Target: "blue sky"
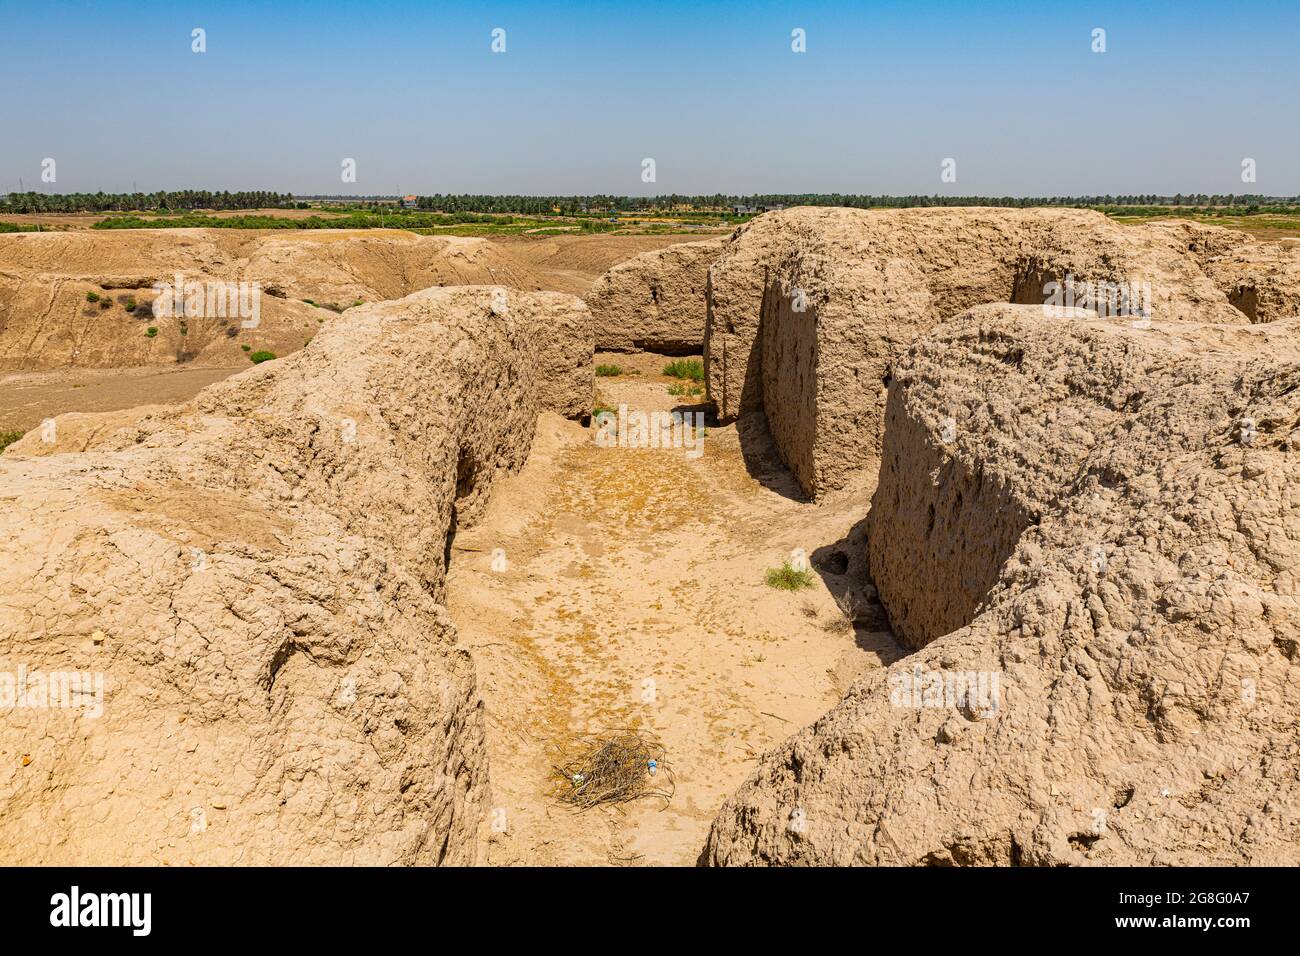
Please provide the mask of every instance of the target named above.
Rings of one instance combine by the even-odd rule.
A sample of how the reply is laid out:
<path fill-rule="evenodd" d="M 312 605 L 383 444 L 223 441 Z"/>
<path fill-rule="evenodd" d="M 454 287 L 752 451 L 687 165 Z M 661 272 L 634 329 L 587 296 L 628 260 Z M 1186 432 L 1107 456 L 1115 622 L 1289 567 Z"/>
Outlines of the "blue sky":
<path fill-rule="evenodd" d="M 1294 2 L 1074 3 L 957 2 L 749 3 L 317 3 L 0 2 L 0 192 L 27 186 L 57 192 L 174 188 L 273 189 L 298 193 L 490 192 L 545 193 L 822 192 L 1031 195 L 1173 192 L 1300 194 L 1300 5 Z M 357 161 L 356 185 L 340 182 L 340 163 L 347 156 Z M 57 160 L 57 185 L 39 182 L 44 157 Z M 207 30 L 207 53 L 190 52 L 193 28 Z M 957 160 L 957 183 L 940 182 L 941 161 Z M 1240 181 L 1244 157 L 1257 160 L 1257 183 Z M 791 52 L 791 29 L 806 30 L 807 53 Z M 491 30 L 506 30 L 506 53 L 491 53 Z M 1106 29 L 1106 53 L 1092 53 L 1092 30 Z M 644 157 L 656 160 L 656 183 L 641 182 Z"/>

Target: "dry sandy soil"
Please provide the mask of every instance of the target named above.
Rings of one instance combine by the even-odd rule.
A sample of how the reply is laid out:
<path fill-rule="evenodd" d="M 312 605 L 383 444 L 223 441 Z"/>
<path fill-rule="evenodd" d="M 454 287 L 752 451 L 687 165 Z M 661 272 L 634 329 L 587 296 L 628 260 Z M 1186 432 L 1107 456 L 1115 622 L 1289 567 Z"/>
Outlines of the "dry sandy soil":
<path fill-rule="evenodd" d="M 47 418 L 69 412 L 103 412 L 149 404 L 168 404 L 186 401 L 206 386 L 248 368 L 244 365 L 231 368 L 170 368 L 142 367 L 122 369 L 61 370 L 52 372 L 12 373 L 0 376 L 0 431 L 30 430 Z"/>
<path fill-rule="evenodd" d="M 304 232 L 177 230 L 133 230 L 68 236 L 0 236 L 0 278 L 15 284 L 13 304 L 6 309 L 0 295 L 0 351 L 9 353 L 8 361 L 0 362 L 0 430 L 30 429 L 47 417 L 69 411 L 103 411 L 187 400 L 208 384 L 248 366 L 235 342 L 270 350 L 282 357 L 299 349 L 334 313 L 291 300 L 295 295 L 323 303 L 398 297 L 430 283 L 490 282 L 583 295 L 598 276 L 613 265 L 643 252 L 690 240 L 695 236 L 645 236 L 503 237 L 491 239 L 426 239 L 401 230 L 325 230 Z M 286 285 L 291 302 L 265 296 L 266 327 L 177 363 L 175 356 L 199 338 L 199 329 L 180 339 L 164 326 L 156 339 L 144 342 L 143 326 L 157 323 L 127 317 L 118 305 L 104 314 L 82 301 L 86 290 L 97 290 L 120 299 L 128 291 L 142 302 L 152 298 L 147 285 L 137 291 L 134 284 L 161 277 L 170 280 L 172 268 L 240 278 L 259 262 Z M 395 264 L 387 249 L 434 247 L 450 242 L 452 248 L 483 249 L 476 262 L 451 257 L 441 264 L 431 252 L 422 268 Z M 53 347 L 55 368 L 30 365 L 30 343 L 56 338 L 64 329 L 77 329 L 75 343 Z M 86 367 L 93 324 L 99 324 L 103 360 Z M 347 250 L 332 264 L 317 261 L 330 247 Z M 105 293 L 101 280 L 118 290 Z M 309 211 L 280 210 L 287 215 Z"/>
<path fill-rule="evenodd" d="M 594 865 L 1289 863 L 1296 862 L 1300 527 L 1295 503 L 1300 265 L 1291 252 L 1208 227 L 1120 227 L 1091 212 L 986 210 L 877 212 L 796 209 L 761 217 L 735 232 L 705 271 L 703 361 L 711 415 L 702 449 L 601 447 L 589 418 L 596 409 L 704 411 L 706 395 L 672 396 L 660 355 L 601 352 L 598 310 L 568 291 L 635 253 L 647 290 L 698 286 L 699 260 L 657 250 L 693 236 L 433 239 L 402 234 L 37 236 L 0 244 L 0 306 L 3 397 L 17 422 L 68 410 L 52 439 L 29 433 L 0 456 L 0 645 L 48 669 L 95 666 L 117 682 L 103 722 L 30 708 L 0 727 L 0 841 L 10 862 L 111 862 Z M 292 343 L 313 299 L 366 303 L 325 318 L 310 345 L 223 381 L 238 344 L 213 335 L 187 367 L 112 369 L 140 343 L 85 314 L 84 283 L 128 290 L 175 261 L 175 244 L 204 275 L 260 274 L 279 292 L 262 336 Z M 631 728 L 662 739 L 673 797 L 572 813 L 555 799 L 557 751 L 580 736 Z M 1046 305 L 1047 280 L 1071 276 L 1104 285 L 1142 279 L 1152 286 L 1138 320 Z M 896 679 L 920 671 L 1001 675 L 1006 697 L 990 709 L 959 699 L 899 703 Z M 813 585 L 793 593 L 767 587 L 764 572 L 807 556 Z M 699 315 L 671 308 L 658 319 L 696 329 Z"/>
<path fill-rule="evenodd" d="M 805 503 L 775 457 L 760 455 L 761 441 L 742 454 L 736 425 L 708 428 L 702 456 L 688 461 L 681 450 L 596 447 L 589 429 L 555 418 L 544 422 L 525 470 L 502 485 L 482 524 L 457 536 L 448 585 L 450 609 L 474 658 L 487 707 L 489 761 L 493 769 L 493 813 L 485 825 L 486 862 L 497 865 L 694 864 L 717 806 L 754 770 L 758 756 L 837 702 L 856 677 L 900 655 L 879 614 L 849 626 L 835 602 L 852 577 L 821 568 L 854 549 L 846 541 L 871 490 L 872 477 L 817 505 Z M 573 813 L 551 800 L 554 746 L 579 735 L 630 727 L 655 733 L 667 748 L 677 793 L 666 807 L 658 800 Z M 688 408 L 669 395 L 659 355 L 597 355 L 641 374 L 598 379 L 601 402 L 650 410 Z M 811 590 L 778 592 L 764 585 L 764 571 L 787 560 L 795 548 L 804 549 L 817 573 Z M 507 557 L 504 572 L 491 569 L 497 548 Z"/>
<path fill-rule="evenodd" d="M 645 252 L 703 238 L 694 234 L 675 235 L 628 235 L 554 236 L 531 238 L 524 236 L 502 236 L 491 239 L 512 257 L 546 277 L 550 288 L 583 296 L 597 278 L 615 265 Z"/>

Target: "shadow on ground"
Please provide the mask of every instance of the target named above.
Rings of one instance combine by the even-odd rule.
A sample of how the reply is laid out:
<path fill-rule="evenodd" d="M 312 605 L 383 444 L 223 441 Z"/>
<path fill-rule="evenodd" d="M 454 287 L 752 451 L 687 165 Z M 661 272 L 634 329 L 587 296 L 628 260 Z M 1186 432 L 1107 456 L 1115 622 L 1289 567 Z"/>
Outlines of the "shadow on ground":
<path fill-rule="evenodd" d="M 765 414 L 760 411 L 746 414 L 736 421 L 737 434 L 745 466 L 749 475 L 770 491 L 794 501 L 806 503 L 811 500 L 803 491 L 800 485 L 781 459 L 769 431 Z"/>
<path fill-rule="evenodd" d="M 840 540 L 814 549 L 810 559 L 813 570 L 819 575 L 847 618 L 852 621 L 855 641 L 860 648 L 876 655 L 882 665 L 887 666 L 909 653 L 895 639 L 886 611 L 879 600 L 867 566 L 866 528 L 868 519 L 864 516 Z"/>

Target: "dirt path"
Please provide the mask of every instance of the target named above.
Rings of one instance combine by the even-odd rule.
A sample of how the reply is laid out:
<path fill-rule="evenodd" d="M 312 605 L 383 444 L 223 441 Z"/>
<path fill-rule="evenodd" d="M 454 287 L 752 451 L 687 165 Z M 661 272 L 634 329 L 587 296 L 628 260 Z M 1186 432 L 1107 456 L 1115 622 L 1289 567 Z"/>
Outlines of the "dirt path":
<path fill-rule="evenodd" d="M 483 831 L 489 864 L 693 864 L 719 804 L 747 777 L 764 751 L 822 714 L 857 675 L 899 655 L 876 604 L 865 601 L 856 627 L 848 625 L 836 601 L 860 566 L 862 542 L 844 540 L 865 515 L 871 487 L 858 485 L 817 506 L 794 500 L 792 480 L 770 454 L 745 462 L 735 426 L 708 428 L 701 455 L 691 460 L 682 449 L 597 447 L 592 429 L 546 416 L 527 468 L 497 489 L 487 518 L 455 539 L 448 601 L 464 642 L 475 657 L 487 712 L 495 808 Z M 573 736 L 626 727 L 644 728 L 663 740 L 677 789 L 667 809 L 653 801 L 574 814 L 550 798 L 553 746 Z M 598 379 L 605 404 L 667 410 L 689 400 L 669 396 L 660 356 L 601 357 L 642 374 Z M 800 547 L 814 563 L 814 587 L 793 594 L 766 587 L 763 571 L 781 564 Z M 492 570 L 495 550 L 507 561 L 504 570 Z"/>
<path fill-rule="evenodd" d="M 111 411 L 145 405 L 187 401 L 203 388 L 251 366 L 246 365 L 233 368 L 194 368 L 142 367 L 123 369 L 71 369 L 37 372 L 14 372 L 0 375 L 0 431 L 14 429 L 25 431 L 37 426 L 43 419 L 70 411 L 89 412 Z"/>

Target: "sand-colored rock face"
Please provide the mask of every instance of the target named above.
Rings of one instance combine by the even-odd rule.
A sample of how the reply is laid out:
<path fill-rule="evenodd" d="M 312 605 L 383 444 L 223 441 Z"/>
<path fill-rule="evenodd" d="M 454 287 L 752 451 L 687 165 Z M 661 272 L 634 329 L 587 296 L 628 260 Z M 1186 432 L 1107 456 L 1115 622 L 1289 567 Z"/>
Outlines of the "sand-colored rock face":
<path fill-rule="evenodd" d="M 284 356 L 300 348 L 337 314 L 323 305 L 343 307 L 401 297 L 427 287 L 488 283 L 530 290 L 545 288 L 545 280 L 485 239 L 453 237 L 423 237 L 400 231 L 355 232 L 344 230 L 250 232 L 241 230 L 185 229 L 13 234 L 0 236 L 0 370 L 34 370 L 73 367 L 117 367 L 182 363 L 200 366 L 237 366 L 248 362 L 243 346 Z M 203 311 L 154 317 L 155 283 L 175 285 L 177 273 L 212 290 L 220 283 L 245 283 L 245 304 L 251 305 L 254 283 L 261 288 L 256 319 L 227 298 L 203 296 Z M 86 299 L 88 292 L 113 301 L 108 310 Z M 124 309 L 128 296 L 138 303 L 134 313 Z"/>
<path fill-rule="evenodd" d="M 573 419 L 581 419 L 591 414 L 594 391 L 594 317 L 580 298 L 557 292 L 538 292 L 523 296 L 499 288 L 494 292 L 498 306 L 508 295 L 511 309 L 532 338 L 537 362 L 536 385 L 541 408 Z"/>
<path fill-rule="evenodd" d="M 848 475 L 878 458 L 888 370 L 915 337 L 946 317 L 985 302 L 1045 303 L 1086 306 L 1082 287 L 1072 298 L 1065 283 L 1114 291 L 1116 305 L 1127 292 L 1133 318 L 1239 323 L 1246 321 L 1192 259 L 1152 234 L 1118 225 L 1098 213 L 1074 210 L 924 209 L 890 211 L 800 208 L 762 216 L 737 231 L 709 273 L 705 356 L 709 392 L 723 421 L 763 408 L 784 459 L 810 496 L 841 486 Z"/>
<path fill-rule="evenodd" d="M 882 600 L 918 652 L 860 681 L 837 707 L 764 759 L 756 775 L 718 814 L 702 859 L 712 864 L 1295 864 L 1300 861 L 1300 576 L 1300 353 L 1295 322 L 1239 327 L 1160 323 L 1145 331 L 1111 321 L 1045 320 L 1040 308 L 988 306 L 941 325 L 909 350 L 891 384 L 880 482 L 870 510 L 870 560 Z"/>
<path fill-rule="evenodd" d="M 11 703 L 26 673 L 25 706 L 7 706 L 0 724 L 0 749 L 14 757 L 1 772 L 0 856 L 6 864 L 279 863 L 470 863 L 488 794 L 482 716 L 470 657 L 458 647 L 442 598 L 450 534 L 479 515 L 497 476 L 519 468 L 527 454 L 539 412 L 551 402 L 573 408 L 590 401 L 590 377 L 581 395 L 538 389 L 539 369 L 563 362 L 540 326 L 589 326 L 580 300 L 513 292 L 478 288 L 431 289 L 398 301 L 361 307 L 324 329 L 308 349 L 208 387 L 190 405 L 95 424 L 82 415 L 70 422 L 72 453 L 34 454 L 40 434 L 29 434 L 0 457 L 0 702 Z M 60 706 L 36 706 L 35 690 L 65 671 L 88 675 L 89 698 L 70 694 Z"/>
<path fill-rule="evenodd" d="M 597 348 L 608 351 L 651 351 L 669 354 L 698 354 L 703 347 L 705 318 L 705 293 L 709 267 L 722 251 L 726 236 L 696 242 L 682 243 L 643 253 L 617 265 L 597 279 L 587 297 L 597 328 Z"/>
<path fill-rule="evenodd" d="M 1153 223 L 1144 227 L 1179 251 L 1184 250 L 1198 261 L 1203 271 L 1239 310 L 1252 322 L 1269 322 L 1300 316 L 1300 246 L 1256 240 L 1235 230 L 1178 221 Z"/>

